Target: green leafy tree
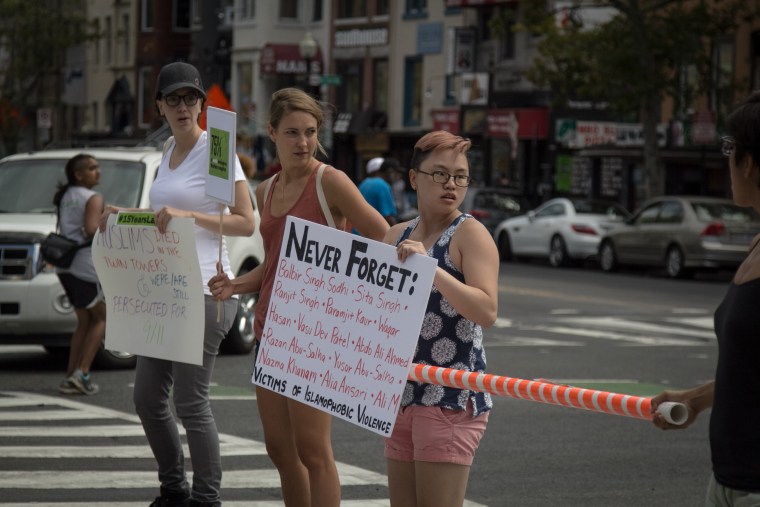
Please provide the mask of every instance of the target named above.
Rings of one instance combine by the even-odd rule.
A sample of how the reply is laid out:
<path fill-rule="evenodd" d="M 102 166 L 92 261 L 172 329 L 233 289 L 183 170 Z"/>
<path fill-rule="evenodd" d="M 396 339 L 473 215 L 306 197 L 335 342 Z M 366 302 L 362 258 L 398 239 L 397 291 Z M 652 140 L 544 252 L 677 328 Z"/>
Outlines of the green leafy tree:
<path fill-rule="evenodd" d="M 40 105 L 52 105 L 43 101 L 52 100 L 52 104 L 58 104 L 62 90 L 62 71 L 65 60 L 65 50 L 99 37 L 86 17 L 86 2 L 82 0 L 0 0 L 0 139 L 7 154 L 15 153 L 23 128 L 28 121 L 28 112 Z"/>
<path fill-rule="evenodd" d="M 730 85 L 719 89 L 711 62 L 711 41 L 715 37 L 732 33 L 740 21 L 748 21 L 759 14 L 757 3 L 744 0 L 604 0 L 579 2 L 564 12 L 563 22 L 558 22 L 559 12 L 548 9 L 544 2 L 526 1 L 523 29 L 542 36 L 538 49 L 538 55 L 527 73 L 529 79 L 540 86 L 549 86 L 555 105 L 566 104 L 570 99 L 593 100 L 607 103 L 620 117 L 637 118 L 642 124 L 644 140 L 643 150 L 648 197 L 664 194 L 665 186 L 657 142 L 657 131 L 663 99 L 673 97 L 677 108 L 687 109 L 695 104 L 683 104 L 684 99 L 709 91 L 716 92 L 731 101 L 735 89 Z M 583 9 L 607 7 L 612 15 L 607 21 L 591 26 L 583 26 Z M 683 79 L 687 71 L 697 76 L 694 80 Z"/>

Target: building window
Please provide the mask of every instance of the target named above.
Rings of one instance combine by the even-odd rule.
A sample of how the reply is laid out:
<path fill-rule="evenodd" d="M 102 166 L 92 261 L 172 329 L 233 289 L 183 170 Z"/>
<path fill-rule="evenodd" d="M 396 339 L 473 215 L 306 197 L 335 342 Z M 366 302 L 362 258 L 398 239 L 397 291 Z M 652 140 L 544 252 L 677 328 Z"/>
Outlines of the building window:
<path fill-rule="evenodd" d="M 238 99 L 237 110 L 243 112 L 242 124 L 255 124 L 255 119 L 254 115 L 255 111 L 253 108 L 253 66 L 251 62 L 241 62 L 237 64 Z"/>
<path fill-rule="evenodd" d="M 141 0 L 141 31 L 153 31 L 154 27 L 154 0 Z"/>
<path fill-rule="evenodd" d="M 99 65 L 101 57 L 101 40 L 98 38 L 93 41 L 92 43 L 94 50 L 94 61 L 95 65 Z M 96 34 L 100 35 L 101 30 L 100 25 L 100 19 L 94 19 L 94 30 Z"/>
<path fill-rule="evenodd" d="M 427 17 L 427 0 L 406 0 L 405 5 L 405 10 L 404 17 L 409 18 Z"/>
<path fill-rule="evenodd" d="M 237 0 L 238 4 L 237 12 L 239 13 L 239 20 L 242 21 L 252 20 L 255 19 L 255 0 Z"/>
<path fill-rule="evenodd" d="M 342 85 L 336 99 L 338 110 L 344 112 L 357 112 L 362 110 L 361 103 L 362 105 L 361 97 L 363 82 L 362 78 L 363 74 L 363 60 L 338 60 L 336 63 L 336 73 L 342 76 L 343 80 Z"/>
<path fill-rule="evenodd" d="M 719 119 L 724 118 L 731 111 L 733 104 L 733 89 L 732 85 L 734 70 L 734 45 L 733 40 L 727 39 L 719 39 L 714 41 L 712 53 L 713 59 L 713 70 L 712 81 L 713 91 L 711 95 L 711 105 L 710 109 L 716 112 Z"/>
<path fill-rule="evenodd" d="M 423 76 L 423 61 L 421 57 L 408 57 L 405 62 L 404 97 L 404 126 L 417 126 L 421 125 L 422 117 Z"/>
<path fill-rule="evenodd" d="M 105 47 L 104 56 L 105 60 L 105 64 L 110 65 L 112 62 L 112 52 L 113 36 L 112 21 L 110 15 L 105 18 L 105 31 L 104 35 Z"/>
<path fill-rule="evenodd" d="M 505 60 L 511 60 L 515 58 L 515 36 L 514 27 L 517 17 L 517 12 L 516 7 L 504 7 L 490 12 L 485 10 L 478 20 L 478 31 L 483 41 L 493 41 L 495 51 L 493 64 Z"/>
<path fill-rule="evenodd" d="M 130 35 L 131 33 L 130 18 L 129 14 L 123 14 L 122 18 L 121 39 L 123 47 L 123 63 L 129 63 L 130 59 Z"/>
<path fill-rule="evenodd" d="M 387 0 L 376 0 L 376 15 L 388 15 L 389 13 L 389 1 Z"/>
<path fill-rule="evenodd" d="M 139 72 L 138 91 L 139 89 L 138 104 L 140 115 L 140 127 L 145 128 L 149 127 L 155 114 L 155 106 L 154 97 L 152 92 L 153 84 L 153 72 L 151 67 L 142 67 Z"/>
<path fill-rule="evenodd" d="M 756 31 L 751 34 L 751 57 L 751 90 L 757 90 L 760 86 L 760 31 Z"/>
<path fill-rule="evenodd" d="M 322 13 L 323 9 L 323 4 L 322 0 L 314 0 L 313 5 L 313 15 L 312 20 L 315 21 L 320 21 L 324 18 Z"/>
<path fill-rule="evenodd" d="M 92 118 L 91 120 L 92 130 L 96 132 L 100 129 L 99 112 L 98 102 L 93 100 L 92 105 Z"/>
<path fill-rule="evenodd" d="M 287 19 L 298 20 L 298 0 L 280 0 L 280 8 L 279 19 Z"/>
<path fill-rule="evenodd" d="M 173 29 L 179 31 L 188 31 L 191 27 L 192 15 L 191 0 L 174 0 L 173 19 Z"/>
<path fill-rule="evenodd" d="M 366 0 L 339 0 L 338 3 L 337 18 L 351 18 L 366 17 L 367 13 L 366 4 Z"/>
<path fill-rule="evenodd" d="M 374 78 L 373 91 L 373 109 L 376 111 L 388 113 L 388 97 L 389 67 L 387 59 L 378 59 L 373 62 L 374 67 L 373 74 Z"/>

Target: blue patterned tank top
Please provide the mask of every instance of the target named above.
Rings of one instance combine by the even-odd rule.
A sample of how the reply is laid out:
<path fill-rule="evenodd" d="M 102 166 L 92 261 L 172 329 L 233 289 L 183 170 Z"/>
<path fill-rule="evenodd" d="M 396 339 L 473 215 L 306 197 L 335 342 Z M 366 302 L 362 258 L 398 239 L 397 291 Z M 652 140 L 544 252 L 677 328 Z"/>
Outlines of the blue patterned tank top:
<path fill-rule="evenodd" d="M 485 372 L 486 358 L 483 346 L 483 335 L 481 326 L 460 315 L 433 285 L 428 302 L 413 361 L 419 364 L 451 368 L 471 372 Z M 428 406 L 438 406 L 456 410 L 467 410 L 467 401 L 472 400 L 474 417 L 493 408 L 490 394 L 411 381 L 407 381 L 401 401 L 401 406 L 417 405 Z M 449 226 L 428 251 L 429 256 L 436 259 L 440 267 L 460 281 L 464 283 L 464 276 L 451 262 L 449 251 L 450 242 L 460 224 L 473 216 L 461 213 Z M 397 240 L 396 244 L 408 238 L 417 225 L 419 216 L 410 223 Z"/>

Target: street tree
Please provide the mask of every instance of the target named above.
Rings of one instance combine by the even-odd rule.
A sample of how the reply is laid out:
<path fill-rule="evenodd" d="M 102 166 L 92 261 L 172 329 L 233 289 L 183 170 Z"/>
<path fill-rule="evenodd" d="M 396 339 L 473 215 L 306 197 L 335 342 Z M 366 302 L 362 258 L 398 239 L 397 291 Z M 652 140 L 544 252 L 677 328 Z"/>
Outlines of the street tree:
<path fill-rule="evenodd" d="M 96 39 L 100 36 L 86 17 L 86 0 L 0 0 L 0 139 L 7 154 L 15 153 L 23 128 L 36 108 L 43 105 L 51 106 L 59 103 L 62 91 L 63 69 L 67 49 Z"/>
<path fill-rule="evenodd" d="M 734 32 L 740 21 L 748 21 L 759 15 L 757 3 L 744 0 L 596 0 L 573 2 L 552 2 L 553 10 L 544 2 L 525 2 L 524 22 L 521 28 L 541 37 L 538 47 L 538 55 L 527 72 L 527 78 L 540 86 L 549 86 L 554 106 L 565 105 L 571 100 L 588 100 L 606 103 L 610 109 L 620 117 L 635 118 L 642 124 L 644 159 L 647 197 L 664 194 L 665 179 L 659 154 L 657 131 L 664 99 L 671 97 L 677 110 L 685 111 L 695 106 L 694 98 L 706 92 L 724 98 L 723 103 L 732 101 L 737 85 L 731 76 L 720 75 L 721 69 L 714 67 L 711 53 L 713 39 Z M 591 8 L 607 12 L 606 19 L 584 22 L 584 10 L 588 13 Z"/>

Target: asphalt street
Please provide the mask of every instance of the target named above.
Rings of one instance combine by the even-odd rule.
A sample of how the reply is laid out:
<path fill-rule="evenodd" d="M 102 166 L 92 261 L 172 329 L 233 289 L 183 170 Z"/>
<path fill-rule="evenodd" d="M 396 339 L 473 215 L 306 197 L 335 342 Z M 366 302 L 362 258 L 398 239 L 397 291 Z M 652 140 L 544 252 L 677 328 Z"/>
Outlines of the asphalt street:
<path fill-rule="evenodd" d="M 608 275 L 592 269 L 555 269 L 539 264 L 501 264 L 499 321 L 485 336 L 490 373 L 525 379 L 541 378 L 586 388 L 651 397 L 665 388 L 686 388 L 712 378 L 717 349 L 712 331 L 712 312 L 724 294 L 727 278 L 723 274 L 690 280 L 670 281 L 658 275 L 637 272 Z M 662 432 L 645 420 L 496 396 L 488 428 L 471 471 L 467 506 L 701 506 L 710 470 L 706 413 L 686 431 Z M 62 375 L 62 363 L 38 349 L 0 347 L 0 505 L 49 505 L 57 507 L 107 505 L 129 507 L 148 504 L 157 490 L 152 462 L 130 403 L 134 371 L 97 371 L 94 375 L 103 392 L 92 397 L 58 395 L 55 389 Z M 216 367 L 212 403 L 225 448 L 225 506 L 280 506 L 276 475 L 263 450 L 261 428 L 250 382 L 251 359 L 247 356 L 220 356 Z M 336 418 L 332 437 L 343 480 L 344 505 L 357 506 L 389 505 L 381 440 L 378 436 Z"/>

